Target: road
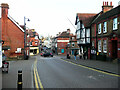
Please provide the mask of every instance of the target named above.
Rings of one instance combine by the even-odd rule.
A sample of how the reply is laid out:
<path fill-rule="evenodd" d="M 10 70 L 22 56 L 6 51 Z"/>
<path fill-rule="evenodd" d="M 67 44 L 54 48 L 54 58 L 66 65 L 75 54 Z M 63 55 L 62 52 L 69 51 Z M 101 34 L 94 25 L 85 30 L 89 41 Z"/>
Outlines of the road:
<path fill-rule="evenodd" d="M 110 75 L 96 71 L 90 70 L 92 69 L 82 67 L 76 64 L 70 63 L 60 59 L 60 58 L 56 56 L 52 57 L 46 57 L 36 56 L 36 59 L 34 63 L 34 75 L 33 73 L 35 87 L 38 88 L 118 88 L 118 77 Z"/>

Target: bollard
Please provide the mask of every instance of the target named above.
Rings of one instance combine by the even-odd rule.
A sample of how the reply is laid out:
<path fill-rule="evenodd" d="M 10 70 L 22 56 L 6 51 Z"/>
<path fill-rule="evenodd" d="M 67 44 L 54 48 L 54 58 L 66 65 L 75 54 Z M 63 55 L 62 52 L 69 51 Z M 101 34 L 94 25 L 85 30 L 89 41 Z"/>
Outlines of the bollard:
<path fill-rule="evenodd" d="M 22 70 L 19 70 L 18 73 L 18 77 L 17 88 L 18 90 L 22 90 Z"/>

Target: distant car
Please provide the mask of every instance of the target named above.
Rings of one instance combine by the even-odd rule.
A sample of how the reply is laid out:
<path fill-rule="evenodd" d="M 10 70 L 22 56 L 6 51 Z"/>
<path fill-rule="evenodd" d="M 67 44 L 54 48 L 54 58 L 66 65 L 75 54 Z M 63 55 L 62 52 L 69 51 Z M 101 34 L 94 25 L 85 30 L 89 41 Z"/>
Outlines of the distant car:
<path fill-rule="evenodd" d="M 43 56 L 44 52 L 41 52 L 40 55 Z"/>
<path fill-rule="evenodd" d="M 49 56 L 53 57 L 53 54 L 49 52 L 46 52 L 42 55 L 45 57 L 49 57 Z"/>

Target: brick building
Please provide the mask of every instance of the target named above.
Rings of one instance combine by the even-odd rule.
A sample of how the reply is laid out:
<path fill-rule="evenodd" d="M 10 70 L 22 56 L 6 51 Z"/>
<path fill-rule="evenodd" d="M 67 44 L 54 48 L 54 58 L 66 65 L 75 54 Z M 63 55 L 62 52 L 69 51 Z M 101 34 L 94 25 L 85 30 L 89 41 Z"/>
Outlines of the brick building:
<path fill-rule="evenodd" d="M 61 33 L 57 36 L 57 53 L 59 54 L 66 55 L 67 54 L 66 47 L 69 42 L 70 34 L 71 36 L 70 29 L 66 29 L 68 30 Z"/>
<path fill-rule="evenodd" d="M 71 34 L 69 43 L 70 47 L 69 46 L 70 50 L 70 54 L 73 55 L 74 55 L 74 52 L 77 51 L 77 53 L 80 53 L 80 51 L 79 47 L 77 43 L 76 35 L 72 35 Z"/>
<path fill-rule="evenodd" d="M 110 4 L 107 2 L 103 2 L 102 11 L 96 15 L 91 27 L 92 29 L 92 45 L 91 52 L 92 50 L 91 54 L 92 58 L 96 59 L 109 60 L 120 59 L 120 5 L 114 8 L 113 9 L 112 2 L 110 2 Z"/>
<path fill-rule="evenodd" d="M 24 51 L 24 31 L 16 21 L 9 15 L 8 14 L 9 5 L 5 3 L 2 3 L 1 6 L 1 15 L 2 31 L 2 39 L 4 42 L 3 47 L 2 45 L 2 50 L 5 54 L 7 57 L 13 57 L 11 58 L 15 57 L 13 58 L 19 57 L 17 56 L 23 57 L 24 53 L 23 55 Z"/>
<path fill-rule="evenodd" d="M 28 43 L 30 50 L 30 55 L 36 55 L 40 53 L 40 44 L 39 35 L 34 29 L 31 29 L 27 30 L 27 39 L 29 43 Z"/>

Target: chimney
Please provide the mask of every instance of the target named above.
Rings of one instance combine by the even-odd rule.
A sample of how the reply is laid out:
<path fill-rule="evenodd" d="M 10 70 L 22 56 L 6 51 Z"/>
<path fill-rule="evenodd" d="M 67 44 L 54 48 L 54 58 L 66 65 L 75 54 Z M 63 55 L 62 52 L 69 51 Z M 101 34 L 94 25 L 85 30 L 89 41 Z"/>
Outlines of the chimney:
<path fill-rule="evenodd" d="M 67 33 L 70 33 L 70 29 L 67 29 Z"/>
<path fill-rule="evenodd" d="M 108 1 L 106 2 L 103 1 L 103 4 L 102 9 L 103 13 L 104 13 L 112 9 L 113 8 L 112 3 L 111 1 L 109 5 L 109 2 Z"/>
<path fill-rule="evenodd" d="M 2 3 L 1 6 L 1 16 L 3 17 L 7 17 L 8 16 L 8 12 L 9 6 L 7 3 Z"/>

